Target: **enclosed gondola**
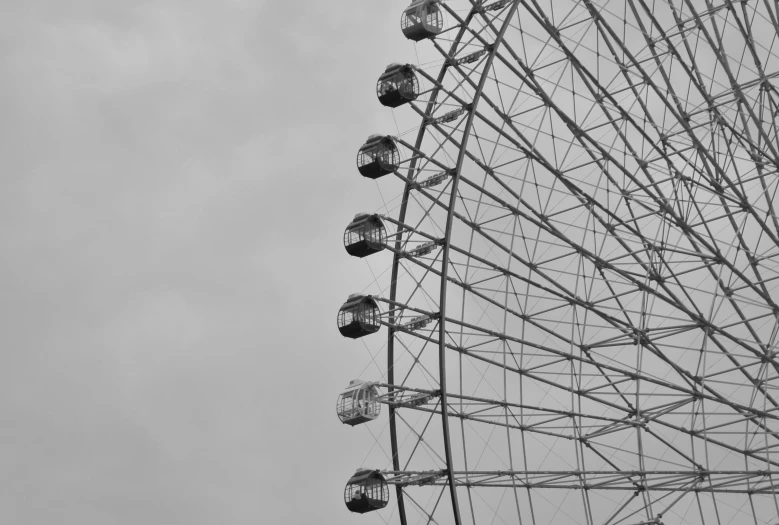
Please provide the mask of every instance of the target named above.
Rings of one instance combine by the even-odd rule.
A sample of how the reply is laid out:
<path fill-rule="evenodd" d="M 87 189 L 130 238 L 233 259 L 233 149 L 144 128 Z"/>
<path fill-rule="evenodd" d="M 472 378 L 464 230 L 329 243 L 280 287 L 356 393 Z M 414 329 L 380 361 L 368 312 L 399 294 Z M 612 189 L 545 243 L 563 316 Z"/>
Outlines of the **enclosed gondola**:
<path fill-rule="evenodd" d="M 393 108 L 397 107 L 414 100 L 419 96 L 419 83 L 411 65 L 404 65 L 393 63 L 388 66 L 377 82 L 377 95 L 382 105 Z"/>
<path fill-rule="evenodd" d="M 371 135 L 360 149 L 357 156 L 357 164 L 359 172 L 364 176 L 373 179 L 375 179 L 395 171 L 399 166 L 400 157 L 398 149 L 393 139 L 389 136 L 375 135 Z"/>
<path fill-rule="evenodd" d="M 443 14 L 438 4 L 437 0 L 414 0 L 410 6 L 404 11 L 401 22 L 403 34 L 409 39 L 415 41 L 419 41 L 428 38 L 432 38 L 439 34 L 443 29 Z"/>
<path fill-rule="evenodd" d="M 381 218 L 374 214 L 361 213 L 356 215 L 352 221 L 347 227 L 344 233 L 344 245 L 348 253 L 353 256 L 362 258 L 375 253 L 382 251 L 385 247 L 387 243 L 387 236 L 386 229 Z"/>
<path fill-rule="evenodd" d="M 343 336 L 355 339 L 377 332 L 380 328 L 380 310 L 376 302 L 372 297 L 359 294 L 352 294 L 339 310 L 338 317 L 338 329 Z"/>
<path fill-rule="evenodd" d="M 345 488 L 344 495 L 344 499 L 347 507 L 350 511 L 361 514 L 382 509 L 387 506 L 389 499 L 389 492 L 388 485 L 385 479 L 378 470 L 360 469 L 351 477 Z"/>
<path fill-rule="evenodd" d="M 357 379 L 351 381 L 348 388 L 339 396 L 337 404 L 337 410 L 338 416 L 341 422 L 352 426 L 374 420 L 380 415 L 381 409 L 381 405 L 378 400 L 379 394 L 377 389 L 373 384 Z"/>

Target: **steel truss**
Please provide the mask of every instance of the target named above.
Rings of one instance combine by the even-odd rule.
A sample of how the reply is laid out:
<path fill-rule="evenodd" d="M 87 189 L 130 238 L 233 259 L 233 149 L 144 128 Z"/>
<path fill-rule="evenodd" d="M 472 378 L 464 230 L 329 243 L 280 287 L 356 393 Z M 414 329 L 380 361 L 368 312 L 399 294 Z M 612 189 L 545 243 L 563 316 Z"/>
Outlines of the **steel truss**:
<path fill-rule="evenodd" d="M 779 4 L 769 1 L 503 0 L 442 3 L 450 22 L 447 30 L 425 46 L 440 58 L 438 73 L 413 65 L 423 87 L 419 98 L 404 108 L 421 122 L 415 140 L 393 137 L 405 156 L 394 176 L 405 185 L 398 208 L 381 214 L 396 229 L 387 248 L 393 255 L 389 292 L 373 295 L 384 308 L 382 323 L 388 330 L 386 375 L 374 384 L 385 391 L 378 399 L 389 408 L 390 466 L 383 471 L 396 490 L 399 521 L 406 525 L 409 513 L 428 523 L 611 523 L 771 524 L 779 512 L 775 475 L 779 472 L 779 223 L 776 207 L 779 184 L 779 52 Z"/>

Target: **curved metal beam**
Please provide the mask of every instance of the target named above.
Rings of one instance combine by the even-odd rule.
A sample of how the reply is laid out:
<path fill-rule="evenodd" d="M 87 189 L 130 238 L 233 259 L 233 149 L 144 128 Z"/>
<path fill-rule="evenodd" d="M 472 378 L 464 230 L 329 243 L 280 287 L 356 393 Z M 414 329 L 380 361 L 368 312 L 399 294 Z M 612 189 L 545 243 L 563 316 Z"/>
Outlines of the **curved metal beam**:
<path fill-rule="evenodd" d="M 502 26 L 484 64 L 484 68 L 472 101 L 471 106 L 463 132 L 463 136 L 452 183 L 445 232 L 443 248 L 439 308 L 441 317 L 439 323 L 439 381 L 442 425 L 445 457 L 447 464 L 447 470 L 446 474 L 450 491 L 455 525 L 461 525 L 462 521 L 460 515 L 455 474 L 452 464 L 451 446 L 448 416 L 448 403 L 446 381 L 446 301 L 448 278 L 450 243 L 455 215 L 454 211 L 457 200 L 457 190 L 463 164 L 466 157 L 467 146 L 473 125 L 473 122 L 482 92 L 495 56 L 519 4 L 518 0 L 512 4 L 507 12 Z M 462 25 L 466 27 L 475 14 L 479 12 L 481 6 L 475 6 L 469 13 Z M 446 63 L 442 71 L 446 69 Z"/>
<path fill-rule="evenodd" d="M 395 302 L 397 298 L 397 282 L 402 249 L 402 235 L 395 235 L 395 247 L 391 275 L 390 299 Z M 409 166 L 408 171 L 408 182 L 404 188 L 398 220 L 400 224 L 405 221 L 410 193 L 414 186 L 413 181 L 418 159 L 414 158 Z M 400 461 L 398 453 L 397 427 L 394 407 L 389 407 L 389 420 L 391 449 L 393 466 L 394 470 L 400 470 Z M 442 90 L 440 86 L 447 71 L 447 63 L 441 67 L 438 75 L 436 85 L 432 92 L 424 113 L 423 121 L 432 114 L 436 106 L 437 97 Z M 394 344 L 395 334 L 394 330 L 389 330 L 387 350 L 388 357 L 387 380 L 389 384 L 394 384 Z M 398 509 L 401 525 L 407 525 L 402 486 L 396 486 L 396 493 L 398 501 Z M 450 48 L 450 54 L 454 54 L 468 26 L 463 24 L 458 32 Z M 425 137 L 426 126 L 422 125 L 419 130 L 415 143 L 415 149 L 419 150 Z M 389 323 L 394 325 L 394 313 L 390 313 Z M 402 226 L 398 225 L 397 233 L 401 232 Z M 457 524 L 460 525 L 458 512 Z M 450 471 L 450 465 L 446 465 Z M 447 462 L 451 459 L 449 455 Z"/>

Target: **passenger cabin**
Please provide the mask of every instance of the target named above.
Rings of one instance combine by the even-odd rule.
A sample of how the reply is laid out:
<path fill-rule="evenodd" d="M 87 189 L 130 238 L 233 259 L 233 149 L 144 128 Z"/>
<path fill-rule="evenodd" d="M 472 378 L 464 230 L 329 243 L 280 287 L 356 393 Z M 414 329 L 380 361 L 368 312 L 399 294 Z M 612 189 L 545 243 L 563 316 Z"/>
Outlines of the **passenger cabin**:
<path fill-rule="evenodd" d="M 353 426 L 374 420 L 380 415 L 381 409 L 381 405 L 378 400 L 379 393 L 374 385 L 357 379 L 351 381 L 348 388 L 340 395 L 337 404 L 337 411 L 340 422 Z"/>
<path fill-rule="evenodd" d="M 378 305 L 372 297 L 359 294 L 352 294 L 339 310 L 338 319 L 338 328 L 341 334 L 346 337 L 356 339 L 377 332 L 380 328 L 380 311 Z"/>
<path fill-rule="evenodd" d="M 388 66 L 380 77 L 377 83 L 377 93 L 380 103 L 387 107 L 395 108 L 414 100 L 419 96 L 419 84 L 416 76 L 411 66 L 394 63 Z"/>
<path fill-rule="evenodd" d="M 375 179 L 393 172 L 399 167 L 400 155 L 393 139 L 389 136 L 375 135 L 371 135 L 360 149 L 357 156 L 357 164 L 359 172 L 364 176 L 373 179 Z"/>
<path fill-rule="evenodd" d="M 381 218 L 374 214 L 361 213 L 356 215 L 353 220 L 347 227 L 344 233 L 344 245 L 348 253 L 353 256 L 362 258 L 375 253 L 382 251 L 385 247 L 387 243 L 387 236 L 386 229 Z"/>
<path fill-rule="evenodd" d="M 361 514 L 381 509 L 387 506 L 389 499 L 389 490 L 386 481 L 380 472 L 376 470 L 360 469 L 351 477 L 345 488 L 344 495 L 345 502 L 348 509 L 353 512 Z"/>
<path fill-rule="evenodd" d="M 443 14 L 440 9 L 436 0 L 414 0 L 410 6 L 405 10 L 401 21 L 401 25 L 403 33 L 409 40 L 418 41 L 428 38 L 432 38 L 439 34 L 443 29 Z"/>

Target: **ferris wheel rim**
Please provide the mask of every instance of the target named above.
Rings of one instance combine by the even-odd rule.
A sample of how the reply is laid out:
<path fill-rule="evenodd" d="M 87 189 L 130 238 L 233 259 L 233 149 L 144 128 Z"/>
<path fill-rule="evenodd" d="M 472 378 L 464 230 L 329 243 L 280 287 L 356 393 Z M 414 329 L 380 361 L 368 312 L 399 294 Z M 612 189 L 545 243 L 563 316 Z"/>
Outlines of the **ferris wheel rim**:
<path fill-rule="evenodd" d="M 393 467 L 396 471 L 400 469 L 395 412 L 395 407 L 389 407 L 389 426 Z M 387 346 L 388 366 L 387 376 L 389 384 L 394 384 L 394 333 L 389 329 Z M 397 298 L 397 287 L 400 264 L 400 257 L 396 254 L 393 258 L 391 277 L 390 299 L 394 302 Z M 407 525 L 404 497 L 402 488 L 397 485 L 396 490 L 398 502 L 399 517 L 401 525 Z M 399 217 L 401 224 L 405 219 L 409 195 L 414 186 L 410 181 L 405 185 Z M 441 90 L 440 86 L 436 87 L 433 95 L 426 105 L 425 114 L 426 118 L 432 115 L 436 100 Z M 467 26 L 462 25 L 450 49 L 453 53 L 460 44 L 460 40 L 467 31 Z M 416 150 L 420 148 L 427 130 L 425 126 L 421 126 L 414 144 Z M 440 68 L 437 80 L 440 85 L 446 74 L 447 68 L 445 64 Z M 396 236 L 395 247 L 398 253 L 401 249 L 401 237 Z M 413 160 L 409 168 L 409 174 L 413 172 L 417 160 Z M 456 508 L 457 494 L 452 492 L 453 504 Z M 456 513 L 457 525 L 460 524 L 459 509 Z M 447 451 L 451 445 L 447 443 Z"/>

